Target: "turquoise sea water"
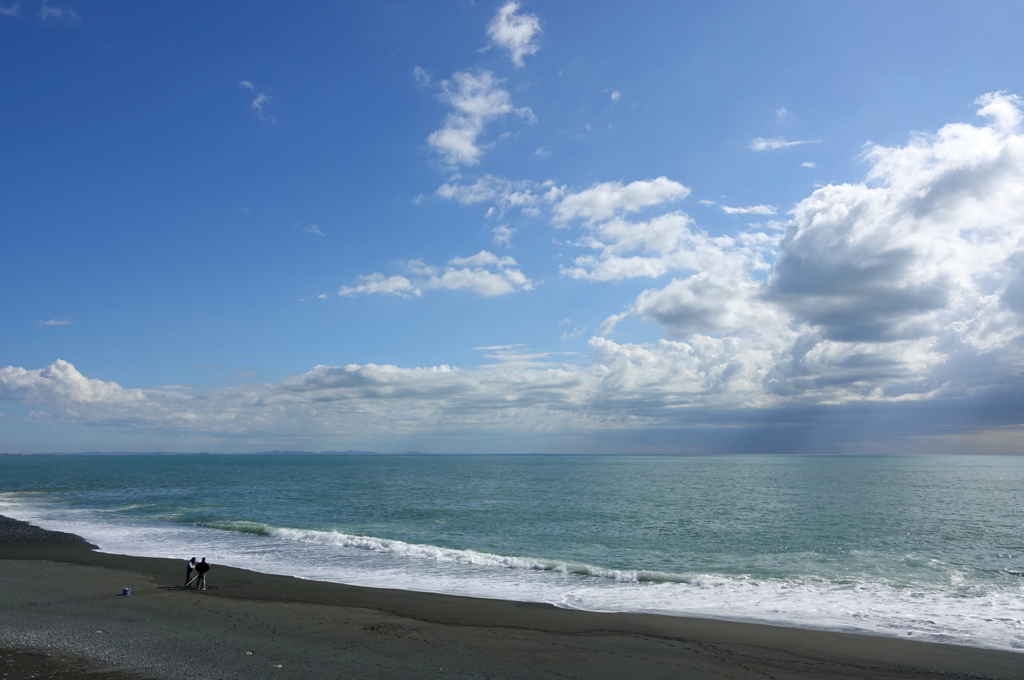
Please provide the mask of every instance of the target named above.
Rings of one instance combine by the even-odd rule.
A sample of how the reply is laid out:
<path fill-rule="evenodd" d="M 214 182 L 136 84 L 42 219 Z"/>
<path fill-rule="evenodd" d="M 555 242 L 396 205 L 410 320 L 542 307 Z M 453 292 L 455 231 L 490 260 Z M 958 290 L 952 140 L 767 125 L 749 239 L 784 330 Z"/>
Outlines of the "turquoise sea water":
<path fill-rule="evenodd" d="M 552 603 L 560 606 L 609 611 L 638 611 L 757 621 L 1024 650 L 1024 457 L 930 456 L 883 457 L 743 456 L 718 457 L 257 455 L 253 456 L 137 456 L 0 456 L 0 513 L 80 534 L 109 552 L 174 557 L 207 556 L 212 562 L 330 581 Z"/>

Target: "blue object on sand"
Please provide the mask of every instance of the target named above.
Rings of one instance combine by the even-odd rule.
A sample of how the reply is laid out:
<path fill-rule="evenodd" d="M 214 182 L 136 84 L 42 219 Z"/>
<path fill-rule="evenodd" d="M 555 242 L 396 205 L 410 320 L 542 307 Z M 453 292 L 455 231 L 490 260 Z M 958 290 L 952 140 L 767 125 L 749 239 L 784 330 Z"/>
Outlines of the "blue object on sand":
<path fill-rule="evenodd" d="M 131 594 L 131 590 L 127 588 L 125 588 L 124 590 L 123 588 L 122 595 L 125 596 L 130 596 Z"/>

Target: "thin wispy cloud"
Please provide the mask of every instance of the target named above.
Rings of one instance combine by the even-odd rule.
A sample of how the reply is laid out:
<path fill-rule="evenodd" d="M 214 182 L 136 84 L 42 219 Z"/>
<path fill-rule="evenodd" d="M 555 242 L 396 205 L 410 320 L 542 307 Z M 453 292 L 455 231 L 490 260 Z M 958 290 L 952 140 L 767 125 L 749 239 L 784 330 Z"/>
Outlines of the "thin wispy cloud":
<path fill-rule="evenodd" d="M 508 2 L 500 8 L 487 28 L 487 35 L 493 45 L 508 51 L 514 65 L 518 68 L 524 67 L 523 57 L 537 53 L 540 48 L 536 41 L 542 32 L 539 18 L 532 14 L 516 14 L 520 6 L 518 2 Z"/>
<path fill-rule="evenodd" d="M 501 245 L 505 247 L 511 247 L 511 238 L 516 231 L 515 229 L 503 224 L 492 229 L 493 239 L 493 243 L 496 245 Z"/>
<path fill-rule="evenodd" d="M 257 113 L 262 120 L 270 122 L 274 122 L 275 118 L 265 112 L 264 108 L 273 98 L 267 93 L 261 93 L 251 102 L 251 106 Z"/>
<path fill-rule="evenodd" d="M 621 92 L 617 90 L 613 90 L 610 95 L 611 101 L 616 104 L 621 98 Z"/>
<path fill-rule="evenodd" d="M 71 320 L 67 319 L 60 319 L 55 318 L 44 321 L 38 321 L 36 325 L 49 326 L 57 326 L 70 325 L 74 323 Z"/>
<path fill-rule="evenodd" d="M 4 5 L 0 4 L 0 16 L 20 16 L 20 4 L 16 2 L 8 5 Z"/>
<path fill-rule="evenodd" d="M 45 1 L 41 4 L 39 18 L 44 21 L 55 21 L 61 23 L 74 24 L 81 21 L 81 17 L 69 6 L 63 6 L 51 5 L 49 2 Z"/>
<path fill-rule="evenodd" d="M 752 206 L 742 207 L 733 207 L 722 205 L 720 207 L 724 213 L 732 215 L 737 214 L 773 215 L 775 215 L 778 209 L 774 206 L 761 204 Z"/>
<path fill-rule="evenodd" d="M 809 162 L 804 162 L 800 164 L 800 167 L 807 168 L 815 168 L 817 164 L 815 162 L 811 162 L 807 161 Z"/>
<path fill-rule="evenodd" d="M 307 233 L 322 236 L 327 236 L 317 225 L 312 224 L 304 227 L 304 231 Z"/>
<path fill-rule="evenodd" d="M 271 123 L 276 122 L 276 118 L 265 109 L 273 99 L 269 90 L 259 93 L 253 98 L 250 104 L 251 108 L 261 120 Z M 255 92 L 257 88 L 251 81 L 245 80 L 241 80 L 237 82 L 241 87 L 251 92 Z"/>
<path fill-rule="evenodd" d="M 748 148 L 758 152 L 782 149 L 807 144 L 816 143 L 821 140 L 798 140 L 790 141 L 779 138 L 756 138 L 749 143 Z"/>

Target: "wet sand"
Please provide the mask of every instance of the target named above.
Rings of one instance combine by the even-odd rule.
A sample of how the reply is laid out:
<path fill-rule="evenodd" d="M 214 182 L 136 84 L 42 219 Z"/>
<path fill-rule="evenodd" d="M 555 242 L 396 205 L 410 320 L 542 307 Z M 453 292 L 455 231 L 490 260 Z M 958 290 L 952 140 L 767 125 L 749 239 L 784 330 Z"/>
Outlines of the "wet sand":
<path fill-rule="evenodd" d="M 496 679 L 567 678 L 1024 678 L 1024 654 L 890 638 L 668 616 L 571 611 L 541 604 L 488 600 L 315 582 L 213 565 L 207 591 L 184 590 L 184 561 L 100 554 L 85 542 L 39 535 L 11 534 L 10 523 L 0 522 L 0 675 L 21 664 L 7 680 L 19 677 L 154 678 L 488 678 Z M 131 588 L 130 597 L 120 596 L 123 588 Z"/>

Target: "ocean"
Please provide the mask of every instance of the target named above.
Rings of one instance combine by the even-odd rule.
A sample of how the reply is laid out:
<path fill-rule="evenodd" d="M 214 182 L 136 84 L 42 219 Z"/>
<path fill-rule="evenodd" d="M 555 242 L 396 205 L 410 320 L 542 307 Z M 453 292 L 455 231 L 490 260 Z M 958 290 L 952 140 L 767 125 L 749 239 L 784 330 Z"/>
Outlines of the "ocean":
<path fill-rule="evenodd" d="M 83 536 L 105 552 L 182 559 L 205 556 L 214 565 L 208 580 L 216 586 L 218 564 L 323 581 L 553 604 L 559 607 L 703 617 L 872 634 L 1022 651 L 1024 638 L 1024 457 L 952 456 L 737 456 L 701 457 L 452 455 L 54 455 L 50 456 L 0 456 L 0 514 Z"/>

